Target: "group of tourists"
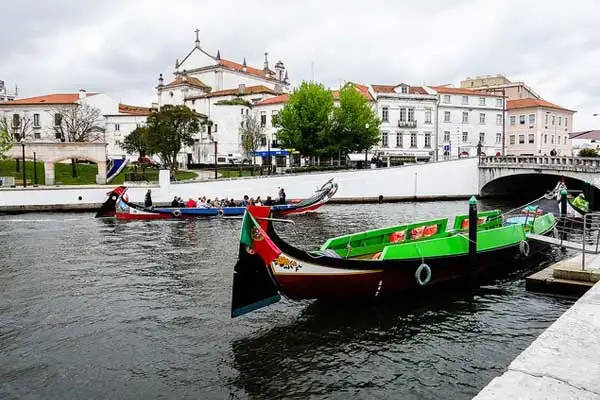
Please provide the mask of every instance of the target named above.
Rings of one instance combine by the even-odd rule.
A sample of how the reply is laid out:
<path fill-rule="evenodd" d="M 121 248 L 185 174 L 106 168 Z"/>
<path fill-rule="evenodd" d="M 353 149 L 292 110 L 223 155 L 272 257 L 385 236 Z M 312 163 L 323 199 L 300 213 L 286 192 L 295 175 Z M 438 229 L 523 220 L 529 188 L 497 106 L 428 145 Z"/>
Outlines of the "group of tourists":
<path fill-rule="evenodd" d="M 232 198 L 226 198 L 220 199 L 216 197 L 213 199 L 205 197 L 207 196 L 200 197 L 196 200 L 191 197 L 185 202 L 180 196 L 174 196 L 170 207 L 187 208 L 212 208 L 235 207 L 245 207 L 249 205 L 266 206 L 272 206 L 278 204 L 286 204 L 286 194 L 284 188 L 280 188 L 278 200 L 274 200 L 270 195 L 264 200 L 259 196 L 251 199 L 247 194 L 239 201 Z M 152 207 L 151 192 L 149 189 L 146 195 L 145 205 L 147 208 Z"/>

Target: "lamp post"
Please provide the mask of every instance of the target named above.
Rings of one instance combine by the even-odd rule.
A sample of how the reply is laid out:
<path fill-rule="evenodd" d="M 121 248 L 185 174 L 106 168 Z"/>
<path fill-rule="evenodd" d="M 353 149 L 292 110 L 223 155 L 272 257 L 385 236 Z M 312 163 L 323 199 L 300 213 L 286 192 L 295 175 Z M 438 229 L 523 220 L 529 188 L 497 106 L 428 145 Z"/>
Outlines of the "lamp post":
<path fill-rule="evenodd" d="M 20 142 L 22 147 L 22 154 L 23 166 L 22 170 L 23 180 L 23 186 L 25 189 L 26 185 L 26 177 L 25 158 L 25 141 L 23 137 Z"/>
<path fill-rule="evenodd" d="M 38 182 L 37 181 L 37 177 L 36 160 L 36 153 L 34 150 L 33 155 L 33 174 L 34 172 L 33 182 L 34 186 L 37 186 Z"/>
<path fill-rule="evenodd" d="M 364 168 L 367 169 L 368 151 L 368 147 L 366 147 L 365 150 L 365 163 Z M 365 129 L 369 129 L 369 125 L 367 122 L 365 125 Z"/>
<path fill-rule="evenodd" d="M 272 165 L 270 147 L 270 138 L 267 138 L 267 151 L 268 175 L 272 174 L 271 173 L 271 167 Z"/>
<path fill-rule="evenodd" d="M 208 127 L 208 135 L 214 145 L 214 175 L 215 173 L 214 180 L 218 179 L 218 164 L 217 159 L 218 143 L 216 139 L 212 134 L 212 124 L 213 123 L 209 122 Z"/>

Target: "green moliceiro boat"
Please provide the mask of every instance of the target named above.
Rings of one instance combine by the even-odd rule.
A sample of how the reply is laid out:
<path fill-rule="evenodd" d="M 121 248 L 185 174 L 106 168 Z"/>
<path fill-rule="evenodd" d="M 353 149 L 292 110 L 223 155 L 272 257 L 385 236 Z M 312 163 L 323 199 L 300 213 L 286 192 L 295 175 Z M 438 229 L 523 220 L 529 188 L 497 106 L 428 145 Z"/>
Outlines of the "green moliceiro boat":
<path fill-rule="evenodd" d="M 279 301 L 282 295 L 292 300 L 315 299 L 342 301 L 370 298 L 438 287 L 450 283 L 472 283 L 473 276 L 480 278 L 514 268 L 515 259 L 525 259 L 541 249 L 542 243 L 528 241 L 527 233 L 546 235 L 553 232 L 556 217 L 551 213 L 544 213 L 530 207 L 517 216 L 506 218 L 497 210 L 477 213 L 476 245 L 469 254 L 469 215 L 460 215 L 455 218 L 452 228 L 448 230 L 448 219 L 438 219 L 377 229 L 333 238 L 326 241 L 318 251 L 306 251 L 289 244 L 275 233 L 269 207 L 249 207 L 244 216 L 238 258 L 234 271 L 232 306 L 232 318 Z"/>

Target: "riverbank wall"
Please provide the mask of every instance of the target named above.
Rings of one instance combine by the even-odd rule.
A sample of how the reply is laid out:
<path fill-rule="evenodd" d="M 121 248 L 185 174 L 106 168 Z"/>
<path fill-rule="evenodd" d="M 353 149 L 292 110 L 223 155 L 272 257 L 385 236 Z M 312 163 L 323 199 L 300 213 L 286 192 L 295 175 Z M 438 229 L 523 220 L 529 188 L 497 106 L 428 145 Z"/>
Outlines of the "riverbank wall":
<path fill-rule="evenodd" d="M 345 203 L 358 203 L 379 202 L 380 196 L 383 202 L 421 200 L 446 200 L 467 198 L 479 193 L 479 177 L 476 158 L 378 169 L 284 175 L 176 182 L 169 182 L 168 173 L 161 171 L 161 179 L 158 184 L 127 184 L 130 201 L 142 202 L 146 191 L 151 188 L 154 203 L 169 203 L 175 195 L 185 199 L 205 196 L 209 198 L 231 198 L 240 199 L 245 195 L 252 197 L 261 196 L 264 200 L 269 195 L 276 198 L 281 187 L 285 189 L 288 199 L 306 198 L 312 196 L 317 189 L 331 178 L 339 185 L 339 189 L 332 202 Z M 59 211 L 94 210 L 106 200 L 107 194 L 115 185 L 95 185 L 88 186 L 8 188 L 0 189 L 0 212 L 11 213 L 42 211 Z"/>

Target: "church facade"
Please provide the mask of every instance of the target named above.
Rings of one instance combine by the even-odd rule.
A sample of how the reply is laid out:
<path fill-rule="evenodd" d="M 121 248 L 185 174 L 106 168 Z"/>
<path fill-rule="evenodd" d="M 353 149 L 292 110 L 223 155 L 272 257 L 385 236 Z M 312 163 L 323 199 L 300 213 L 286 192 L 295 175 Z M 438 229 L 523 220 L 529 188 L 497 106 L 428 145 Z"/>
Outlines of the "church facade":
<path fill-rule="evenodd" d="M 246 117 L 250 115 L 260 118 L 254 106 L 267 99 L 283 95 L 288 92 L 290 86 L 288 73 L 282 61 L 278 61 L 271 69 L 268 57 L 268 53 L 264 52 L 264 63 L 261 69 L 247 65 L 245 59 L 240 63 L 223 58 L 219 50 L 214 55 L 201 47 L 197 29 L 196 39 L 193 47 L 183 59 L 176 60 L 172 78 L 167 80 L 160 74 L 156 88 L 157 102 L 158 108 L 167 105 L 185 105 L 208 119 L 209 123 L 194 137 L 195 144 L 182 150 L 179 157 L 179 163 L 183 166 L 195 163 L 214 163 L 216 156 L 219 163 L 240 160 L 246 156 L 242 146 L 240 129 Z M 264 148 L 270 148 L 274 139 L 265 135 Z"/>

